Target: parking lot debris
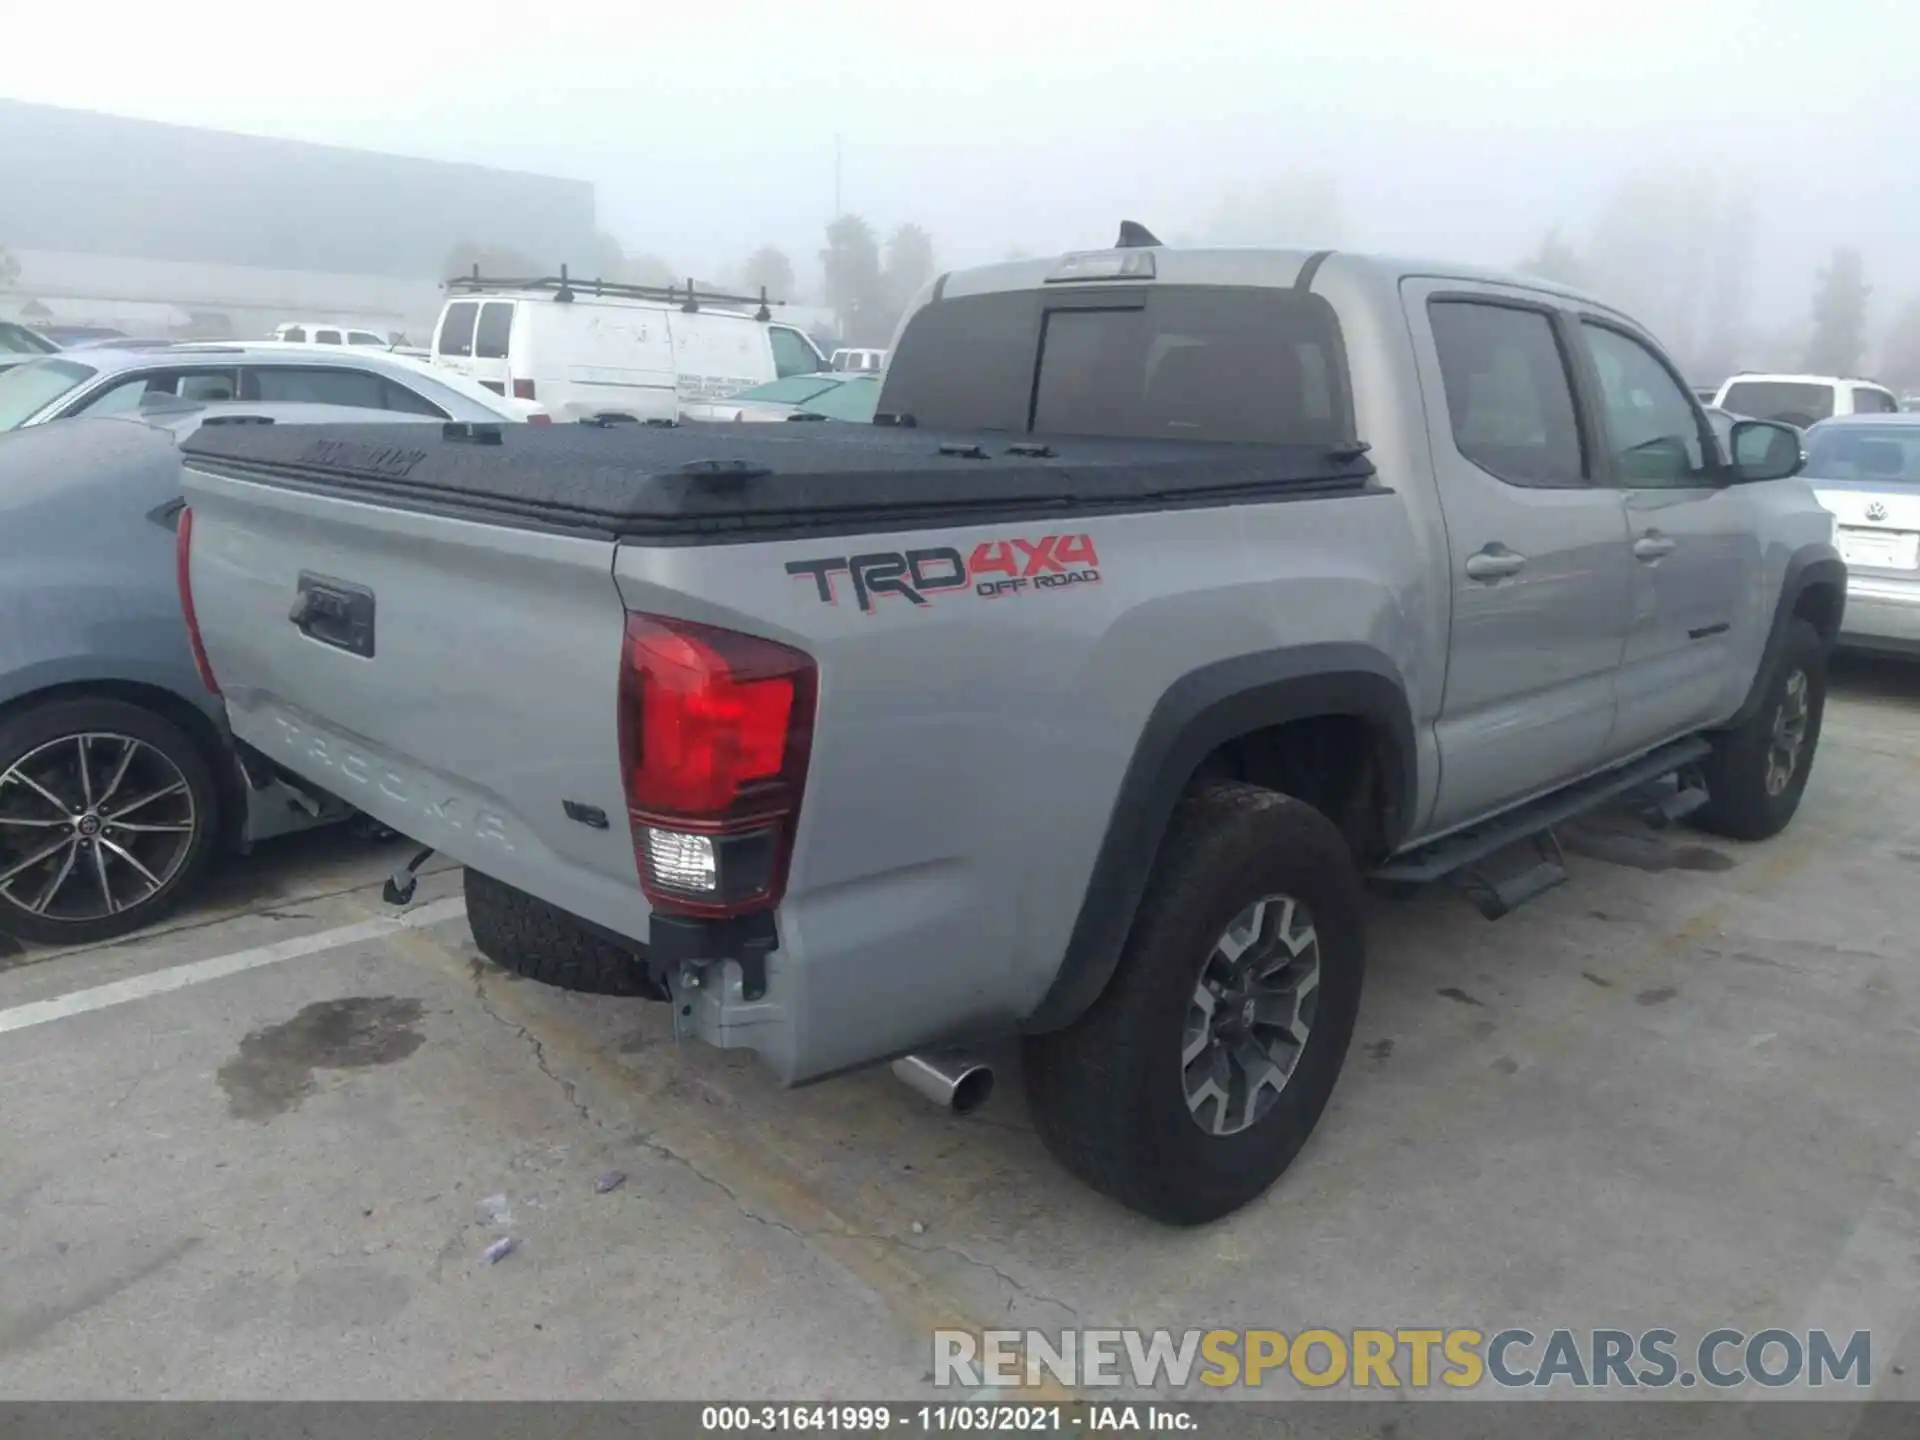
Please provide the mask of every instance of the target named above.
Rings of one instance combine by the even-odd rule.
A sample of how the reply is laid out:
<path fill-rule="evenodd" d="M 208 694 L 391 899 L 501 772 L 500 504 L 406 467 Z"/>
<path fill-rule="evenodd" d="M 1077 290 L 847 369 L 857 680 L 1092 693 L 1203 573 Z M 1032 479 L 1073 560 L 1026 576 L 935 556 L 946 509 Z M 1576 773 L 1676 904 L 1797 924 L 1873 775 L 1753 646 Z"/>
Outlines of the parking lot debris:
<path fill-rule="evenodd" d="M 509 1235 L 501 1237 L 488 1246 L 482 1256 L 489 1265 L 495 1264 L 517 1250 L 521 1243 L 517 1237 Z"/>
<path fill-rule="evenodd" d="M 916 1235 L 920 1235 L 925 1233 L 926 1229 L 925 1225 L 921 1222 L 916 1220 L 911 1225 L 912 1232 Z"/>
<path fill-rule="evenodd" d="M 606 1194 L 622 1185 L 628 1179 L 626 1172 L 617 1169 L 613 1169 L 605 1172 L 599 1176 L 595 1183 L 594 1189 L 596 1194 Z"/>
<path fill-rule="evenodd" d="M 512 1224 L 513 1212 L 505 1194 L 496 1194 L 484 1198 L 475 1207 L 476 1222 L 504 1227 Z"/>

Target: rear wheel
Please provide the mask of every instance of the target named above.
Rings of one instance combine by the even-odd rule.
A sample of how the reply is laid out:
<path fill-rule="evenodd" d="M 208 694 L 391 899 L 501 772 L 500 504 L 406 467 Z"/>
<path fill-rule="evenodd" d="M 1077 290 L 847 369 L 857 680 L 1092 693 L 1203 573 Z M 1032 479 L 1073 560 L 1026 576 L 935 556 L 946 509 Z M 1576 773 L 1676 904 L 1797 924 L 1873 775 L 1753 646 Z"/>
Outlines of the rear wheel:
<path fill-rule="evenodd" d="M 1136 1210 L 1172 1224 L 1201 1224 L 1232 1212 L 1264 1192 L 1297 1156 L 1329 1100 L 1356 1022 L 1364 958 L 1360 878 L 1343 836 L 1321 813 L 1291 797 L 1238 783 L 1211 786 L 1181 804 L 1114 976 L 1100 998 L 1072 1027 L 1025 1042 L 1025 1071 L 1037 1128 L 1056 1158 L 1089 1184 Z"/>
<path fill-rule="evenodd" d="M 1692 816 L 1698 827 L 1732 839 L 1751 841 L 1767 839 L 1783 830 L 1796 812 L 1807 784 L 1821 729 L 1827 685 L 1827 648 L 1810 622 L 1795 619 L 1767 678 L 1761 704 L 1741 726 L 1712 737 L 1713 751 L 1702 765 L 1709 801 Z"/>
<path fill-rule="evenodd" d="M 136 705 L 103 697 L 50 701 L 0 723 L 0 930 L 40 944 L 88 944 L 125 935 L 162 919 L 189 896 L 208 863 L 219 828 L 219 794 L 211 768 L 196 744 L 171 721 Z"/>
<path fill-rule="evenodd" d="M 666 999 L 636 948 L 615 942 L 574 917 L 525 892 L 469 868 L 463 873 L 467 915 L 477 946 L 486 957 L 509 971 L 557 988 L 583 993 Z"/>

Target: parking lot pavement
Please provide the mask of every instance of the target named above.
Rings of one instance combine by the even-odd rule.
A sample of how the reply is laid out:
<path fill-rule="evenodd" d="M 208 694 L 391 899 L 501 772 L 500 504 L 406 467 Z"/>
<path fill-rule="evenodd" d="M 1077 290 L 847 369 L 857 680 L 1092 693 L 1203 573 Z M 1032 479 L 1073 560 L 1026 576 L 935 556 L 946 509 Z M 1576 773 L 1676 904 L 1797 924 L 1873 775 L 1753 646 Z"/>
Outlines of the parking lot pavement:
<path fill-rule="evenodd" d="M 0 959 L 0 1218 L 0 1396 L 905 1396 L 927 1392 L 931 1327 L 1528 1327 L 1873 1329 L 1876 1394 L 1916 1397 L 1920 1260 L 1920 990 L 1910 940 L 1920 912 L 1920 669 L 1845 665 L 1805 806 L 1785 837 L 1753 848 L 1605 816 L 1567 834 L 1572 881 L 1494 925 L 1438 890 L 1376 909 L 1365 1003 L 1347 1072 L 1314 1140 L 1272 1194 L 1226 1222 L 1190 1233 L 1160 1229 L 1079 1188 L 1050 1163 L 1032 1132 L 1013 1072 L 976 1117 L 940 1116 L 880 1072 L 781 1093 L 745 1057 L 674 1044 L 661 1006 L 555 993 L 480 961 L 458 914 L 456 874 L 433 873 L 405 926 L 376 897 L 396 849 L 319 836 L 239 867 L 209 909 L 158 935 L 113 947 Z M 521 1247 L 493 1266 L 481 1252 L 507 1234 Z M 594 1180 L 611 1169 L 629 1178 L 603 1195 Z"/>

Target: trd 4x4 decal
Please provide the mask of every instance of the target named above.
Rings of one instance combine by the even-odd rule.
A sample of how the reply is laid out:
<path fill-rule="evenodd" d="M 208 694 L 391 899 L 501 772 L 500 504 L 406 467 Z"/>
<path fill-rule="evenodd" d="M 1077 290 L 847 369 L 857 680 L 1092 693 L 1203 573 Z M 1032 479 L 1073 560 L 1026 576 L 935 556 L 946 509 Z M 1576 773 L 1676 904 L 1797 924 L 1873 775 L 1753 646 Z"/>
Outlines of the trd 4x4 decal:
<path fill-rule="evenodd" d="M 922 607 L 938 593 L 969 588 L 985 599 L 1100 582 L 1097 553 L 1092 538 L 1084 533 L 982 542 L 966 558 L 954 547 L 946 546 L 788 562 L 785 569 L 792 576 L 813 579 L 820 602 L 838 604 L 836 577 L 848 575 L 857 605 L 864 612 L 873 613 L 878 597 L 894 595 Z"/>

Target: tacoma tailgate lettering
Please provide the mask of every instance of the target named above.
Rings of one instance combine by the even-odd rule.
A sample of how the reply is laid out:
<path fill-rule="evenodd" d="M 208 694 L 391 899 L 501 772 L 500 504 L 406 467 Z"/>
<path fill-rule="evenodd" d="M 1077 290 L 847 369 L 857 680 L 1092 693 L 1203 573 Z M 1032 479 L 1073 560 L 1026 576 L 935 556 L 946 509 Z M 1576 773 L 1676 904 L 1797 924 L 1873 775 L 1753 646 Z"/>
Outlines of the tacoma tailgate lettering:
<path fill-rule="evenodd" d="M 788 575 L 812 579 L 820 602 L 838 604 L 834 578 L 843 572 L 850 577 L 856 603 L 863 613 L 874 613 L 879 596 L 898 595 L 918 608 L 928 604 L 928 594 L 970 586 L 982 598 L 1099 582 L 1098 555 L 1091 537 L 1085 534 L 1047 535 L 1032 540 L 1017 538 L 979 543 L 965 561 L 953 546 L 786 562 Z"/>

